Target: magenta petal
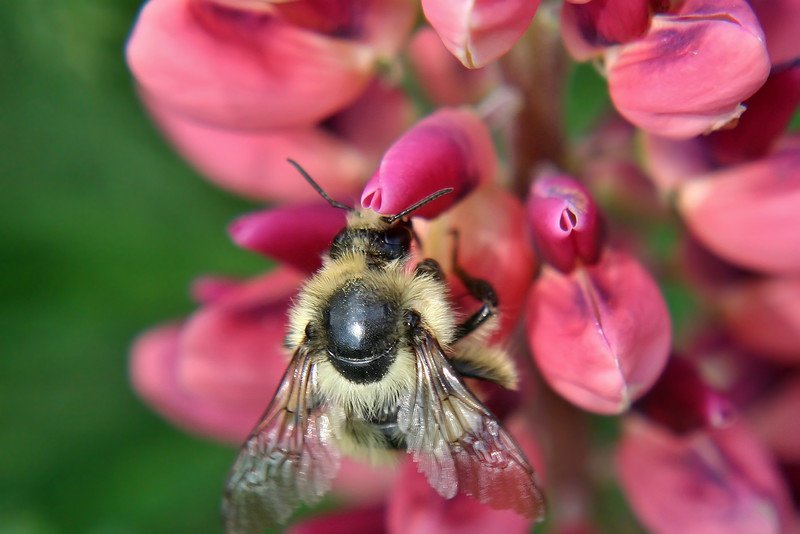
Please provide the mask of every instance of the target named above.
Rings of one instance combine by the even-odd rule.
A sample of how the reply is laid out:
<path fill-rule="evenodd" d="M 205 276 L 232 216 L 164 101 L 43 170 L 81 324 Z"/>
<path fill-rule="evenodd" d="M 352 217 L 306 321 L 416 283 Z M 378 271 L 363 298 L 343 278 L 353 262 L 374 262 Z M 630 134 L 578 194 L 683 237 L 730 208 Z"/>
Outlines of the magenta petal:
<path fill-rule="evenodd" d="M 527 216 L 535 244 L 543 259 L 564 272 L 570 271 L 578 262 L 590 264 L 597 262 L 603 244 L 602 235 L 602 223 L 599 211 L 589 191 L 570 176 L 544 173 L 532 184 L 527 205 Z"/>
<path fill-rule="evenodd" d="M 764 85 L 745 104 L 747 111 L 740 118 L 735 128 L 713 132 L 706 139 L 715 160 L 722 165 L 736 163 L 765 155 L 778 137 L 783 133 L 795 113 L 800 102 L 800 63 L 772 73 Z"/>
<path fill-rule="evenodd" d="M 589 2 L 573 3 L 565 2 L 561 14 L 561 26 L 565 47 L 577 61 L 584 61 L 599 53 L 602 48 L 630 41 L 640 36 L 647 30 L 650 20 L 650 0 L 593 0 Z"/>
<path fill-rule="evenodd" d="M 207 402 L 194 396 L 182 386 L 177 376 L 178 362 L 181 357 L 180 345 L 181 325 L 174 324 L 158 327 L 143 334 L 135 342 L 131 350 L 130 375 L 134 390 L 155 410 L 164 417 L 186 430 L 233 443 L 240 443 L 257 421 L 259 408 L 243 409 L 237 406 L 229 406 L 223 403 Z"/>
<path fill-rule="evenodd" d="M 669 361 L 662 375 L 650 391 L 636 403 L 636 408 L 645 413 L 650 420 L 658 422 L 676 433 L 684 433 L 698 429 L 721 426 L 730 422 L 733 415 L 733 405 L 719 392 L 713 389 L 702 374 L 696 363 L 679 356 L 672 356 Z"/>
<path fill-rule="evenodd" d="M 781 277 L 773 277 L 730 285 L 721 292 L 720 299 L 721 311 L 732 337 L 743 346 L 762 356 L 787 364 L 800 364 L 800 275 Z"/>
<path fill-rule="evenodd" d="M 642 137 L 642 145 L 644 156 L 644 164 L 648 174 L 663 197 L 669 198 L 681 184 L 709 171 L 713 170 L 714 166 L 707 152 L 705 142 L 701 137 L 687 140 L 676 140 L 645 133 Z"/>
<path fill-rule="evenodd" d="M 346 211 L 318 203 L 306 205 L 281 207 L 257 212 L 240 217 L 230 225 L 229 231 L 234 242 L 243 248 L 257 252 L 308 273 L 314 273 L 321 265 L 321 255 L 329 249 L 334 237 L 346 224 Z"/>
<path fill-rule="evenodd" d="M 476 104 L 501 82 L 499 70 L 491 65 L 480 69 L 467 69 L 447 50 L 434 30 L 429 27 L 424 27 L 417 31 L 409 44 L 409 59 L 416 74 L 415 80 L 435 104 L 445 106 L 454 106 L 470 104 Z"/>
<path fill-rule="evenodd" d="M 748 414 L 748 420 L 752 422 L 755 431 L 781 461 L 795 463 L 800 462 L 800 425 L 797 420 L 800 413 L 800 376 L 796 376 L 777 387 L 773 387 L 766 397 L 756 404 Z"/>
<path fill-rule="evenodd" d="M 375 51 L 359 42 L 340 39 L 302 25 L 313 25 L 313 8 L 302 18 L 291 20 L 274 4 L 252 2 L 239 8 L 227 3 L 204 0 L 150 0 L 141 11 L 127 45 L 128 64 L 143 92 L 151 99 L 181 114 L 212 125 L 236 128 L 279 128 L 311 123 L 335 112 L 353 101 L 366 87 L 377 59 Z"/>
<path fill-rule="evenodd" d="M 378 170 L 368 182 L 361 196 L 362 206 L 383 214 L 396 214 L 436 191 L 450 187 L 454 191 L 414 212 L 415 216 L 434 217 L 450 207 L 481 183 L 488 181 L 494 176 L 496 160 L 493 144 L 486 127 L 476 115 L 463 109 L 442 109 L 418 123 L 401 137 L 385 154 Z"/>
<path fill-rule="evenodd" d="M 323 532 L 327 534 L 351 534 L 366 533 L 379 534 L 386 532 L 385 523 L 385 504 L 376 505 L 328 513 L 314 518 L 304 520 L 292 526 L 287 530 L 287 534 L 317 534 Z"/>
<path fill-rule="evenodd" d="M 541 0 L 422 0 L 421 4 L 426 18 L 439 35 L 446 48 L 467 67 L 473 68 L 483 67 L 506 53 L 522 35 L 530 24 Z"/>
<path fill-rule="evenodd" d="M 243 439 L 255 423 L 273 396 L 289 359 L 283 347 L 287 308 L 304 276 L 294 271 L 281 269 L 242 284 L 237 290 L 216 302 L 197 311 L 185 322 L 178 341 L 177 356 L 171 365 L 179 389 L 200 406 L 208 406 L 242 414 L 235 420 L 242 424 L 233 438 Z"/>
<path fill-rule="evenodd" d="M 529 297 L 527 327 L 528 340 L 537 364 L 547 382 L 566 399 L 582 408 L 593 412 L 611 414 L 624 412 L 632 402 L 643 395 L 659 377 L 667 360 L 671 342 L 670 321 L 665 303 L 656 283 L 637 261 L 625 253 L 607 250 L 596 265 L 578 268 L 566 275 L 551 268 L 544 268 Z"/>
<path fill-rule="evenodd" d="M 751 5 L 756 14 L 765 34 L 769 54 L 773 65 L 779 65 L 791 62 L 800 58 L 800 34 L 797 30 L 800 26 L 800 0 L 750 0 Z"/>
<path fill-rule="evenodd" d="M 299 162 L 331 196 L 356 195 L 368 174 L 371 163 L 356 147 L 322 128 L 307 127 L 276 131 L 247 131 L 222 129 L 199 124 L 150 101 L 146 101 L 149 110 L 165 134 L 181 154 L 205 177 L 227 190 L 255 199 L 270 201 L 292 201 L 315 200 L 320 197 L 285 159 L 291 158 Z"/>
<path fill-rule="evenodd" d="M 758 161 L 733 167 L 706 175 L 703 179 L 685 183 L 680 189 L 677 205 L 687 225 L 695 237 L 716 254 L 737 265 L 770 273 L 790 273 L 800 271 L 800 212 L 800 148 L 785 150 Z"/>
<path fill-rule="evenodd" d="M 747 428 L 740 423 L 723 428 L 679 437 L 654 424 L 638 418 L 630 418 L 625 425 L 625 430 L 617 451 L 617 469 L 622 486 L 632 507 L 647 530 L 656 533 L 688 532 L 707 533 L 739 533 L 792 532 L 792 512 L 787 489 L 767 452 Z"/>
<path fill-rule="evenodd" d="M 649 32 L 642 38 L 608 52 L 607 64 L 610 93 L 615 106 L 623 116 L 644 130 L 660 135 L 676 138 L 687 138 L 723 127 L 742 113 L 741 103 L 753 94 L 764 82 L 769 74 L 770 64 L 761 28 L 745 0 L 686 0 L 676 13 L 654 15 Z"/>

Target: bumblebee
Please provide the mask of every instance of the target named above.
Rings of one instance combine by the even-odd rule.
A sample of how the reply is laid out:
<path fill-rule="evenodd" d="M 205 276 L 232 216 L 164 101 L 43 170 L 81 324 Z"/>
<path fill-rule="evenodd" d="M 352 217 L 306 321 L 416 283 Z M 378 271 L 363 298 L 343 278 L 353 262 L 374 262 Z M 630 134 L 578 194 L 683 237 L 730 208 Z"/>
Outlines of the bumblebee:
<path fill-rule="evenodd" d="M 453 190 L 441 190 L 395 215 L 385 216 L 368 209 L 352 209 L 330 198 L 298 164 L 289 160 L 324 199 L 334 207 L 348 210 L 347 226 L 336 235 L 319 271 L 305 283 L 291 309 L 286 344 L 293 356 L 270 405 L 244 444 L 232 468 L 226 484 L 223 511 L 226 533 L 252 533 L 286 521 L 298 503 L 315 503 L 327 492 L 337 472 L 341 453 L 378 462 L 403 449 L 408 452 L 433 488 L 446 499 L 463 492 L 494 508 L 509 508 L 527 517 L 542 518 L 545 504 L 533 470 L 516 443 L 491 413 L 464 384 L 463 376 L 489 380 L 513 388 L 518 377 L 507 355 L 501 349 L 489 347 L 470 335 L 495 315 L 498 300 L 488 282 L 471 277 L 455 264 L 454 271 L 471 294 L 483 303 L 480 309 L 457 324 L 448 296 L 443 271 L 434 259 L 425 259 L 411 269 L 411 245 L 416 238 L 409 216 L 417 208 Z"/>

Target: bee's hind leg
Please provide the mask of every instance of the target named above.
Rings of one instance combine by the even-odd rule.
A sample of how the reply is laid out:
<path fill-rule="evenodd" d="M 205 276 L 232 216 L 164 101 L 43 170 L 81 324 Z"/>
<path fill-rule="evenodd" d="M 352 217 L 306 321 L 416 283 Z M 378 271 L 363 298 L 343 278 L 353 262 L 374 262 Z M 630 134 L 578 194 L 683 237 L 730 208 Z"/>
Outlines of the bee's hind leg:
<path fill-rule="evenodd" d="M 495 292 L 491 285 L 485 280 L 471 276 L 462 268 L 458 262 L 457 256 L 459 239 L 459 234 L 457 230 L 452 230 L 451 232 L 454 238 L 454 244 L 452 254 L 452 264 L 454 273 L 464 285 L 470 295 L 483 303 L 481 308 L 456 327 L 456 329 L 454 341 L 458 341 L 469 335 L 495 315 L 498 304 L 498 300 Z"/>

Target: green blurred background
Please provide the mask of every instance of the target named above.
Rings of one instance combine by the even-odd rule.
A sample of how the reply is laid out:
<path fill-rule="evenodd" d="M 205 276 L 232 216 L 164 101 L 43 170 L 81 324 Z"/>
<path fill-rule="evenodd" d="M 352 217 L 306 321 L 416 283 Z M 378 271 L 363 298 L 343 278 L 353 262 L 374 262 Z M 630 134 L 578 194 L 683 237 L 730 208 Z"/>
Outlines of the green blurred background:
<path fill-rule="evenodd" d="M 222 482 L 235 451 L 188 436 L 155 416 L 131 392 L 127 375 L 128 349 L 137 334 L 152 325 L 191 311 L 187 288 L 194 276 L 208 272 L 247 274 L 263 269 L 264 261 L 236 249 L 226 237 L 225 226 L 235 215 L 252 208 L 200 180 L 162 141 L 139 106 L 123 58 L 123 44 L 140 3 L 136 0 L 72 0 L 61 2 L 38 0 L 4 0 L 0 13 L 0 257 L 0 533 L 103 532 L 219 532 L 218 506 Z"/>
<path fill-rule="evenodd" d="M 193 277 L 205 273 L 246 275 L 262 271 L 266 262 L 231 245 L 224 230 L 231 218 L 254 207 L 205 183 L 164 143 L 139 106 L 123 58 L 124 41 L 140 4 L 139 0 L 72 0 L 61 2 L 39 0 L 4 0 L 0 15 L 0 170 L 2 181 L 0 200 L 0 447 L 0 533 L 57 533 L 218 532 L 221 485 L 235 451 L 186 435 L 155 416 L 130 390 L 127 374 L 128 349 L 136 335 L 156 323 L 184 315 L 194 309 L 186 291 Z M 585 129 L 607 105 L 603 83 L 586 67 L 572 81 L 566 120 L 572 134 Z"/>

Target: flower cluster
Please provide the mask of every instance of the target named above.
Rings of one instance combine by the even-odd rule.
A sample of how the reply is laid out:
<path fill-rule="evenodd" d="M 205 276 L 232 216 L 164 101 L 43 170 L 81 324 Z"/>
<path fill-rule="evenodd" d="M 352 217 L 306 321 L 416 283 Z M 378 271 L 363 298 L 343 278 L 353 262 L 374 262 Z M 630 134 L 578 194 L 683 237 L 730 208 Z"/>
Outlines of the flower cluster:
<path fill-rule="evenodd" d="M 790 532 L 799 525 L 800 475 L 800 137 L 790 128 L 800 100 L 800 1 L 788 0 L 446 0 L 266 0 L 148 0 L 127 42 L 127 59 L 143 103 L 170 142 L 203 176 L 228 190 L 272 206 L 234 220 L 228 229 L 235 244 L 276 261 L 279 266 L 250 280 L 204 276 L 191 289 L 199 308 L 189 317 L 144 333 L 132 348 L 131 375 L 136 391 L 166 418 L 194 433 L 239 444 L 253 427 L 277 387 L 288 360 L 283 348 L 287 310 L 303 281 L 320 267 L 320 258 L 345 222 L 345 213 L 326 204 L 286 160 L 298 160 L 330 196 L 390 215 L 447 186 L 454 191 L 414 212 L 419 257 L 438 259 L 446 273 L 455 312 L 466 316 L 477 306 L 454 272 L 454 234 L 459 235 L 458 264 L 473 276 L 487 280 L 497 292 L 501 314 L 487 339 L 510 349 L 522 377 L 519 391 L 511 393 L 476 382 L 475 388 L 514 436 L 544 479 L 551 524 L 559 531 L 594 531 L 599 521 L 591 499 L 614 479 L 640 522 L 654 532 Z M 530 521 L 511 512 L 490 509 L 463 495 L 444 501 L 407 460 L 391 470 L 345 461 L 332 489 L 344 508 L 293 526 L 293 532 L 483 532 L 501 525 L 513 533 L 530 531 Z M 576 61 L 593 61 L 606 80 L 614 110 L 581 139 L 567 138 L 559 122 L 567 52 Z M 618 416 L 602 420 L 615 434 L 610 448 L 588 432 L 589 413 Z"/>

